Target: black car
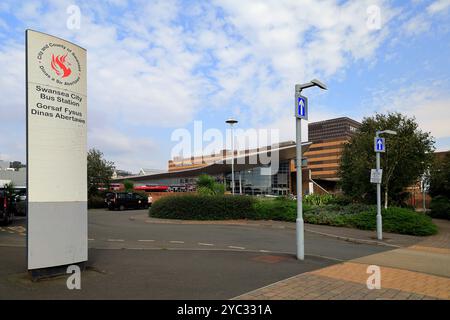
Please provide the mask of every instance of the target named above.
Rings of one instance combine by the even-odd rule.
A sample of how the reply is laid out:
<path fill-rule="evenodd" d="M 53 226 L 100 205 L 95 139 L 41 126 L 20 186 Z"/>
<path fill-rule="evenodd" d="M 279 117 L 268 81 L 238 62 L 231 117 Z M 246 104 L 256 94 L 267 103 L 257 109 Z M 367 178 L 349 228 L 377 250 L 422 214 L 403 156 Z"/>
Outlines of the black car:
<path fill-rule="evenodd" d="M 105 200 L 107 204 L 108 209 L 111 210 L 120 209 L 118 210 L 131 209 L 147 209 L 151 204 L 149 201 L 148 197 L 145 196 L 138 193 L 130 192 L 112 192 L 107 194 Z"/>
<path fill-rule="evenodd" d="M 12 204 L 12 200 L 11 198 L 5 190 L 0 190 L 0 223 L 6 225 L 10 224 L 13 221 L 14 217 L 14 209 Z"/>

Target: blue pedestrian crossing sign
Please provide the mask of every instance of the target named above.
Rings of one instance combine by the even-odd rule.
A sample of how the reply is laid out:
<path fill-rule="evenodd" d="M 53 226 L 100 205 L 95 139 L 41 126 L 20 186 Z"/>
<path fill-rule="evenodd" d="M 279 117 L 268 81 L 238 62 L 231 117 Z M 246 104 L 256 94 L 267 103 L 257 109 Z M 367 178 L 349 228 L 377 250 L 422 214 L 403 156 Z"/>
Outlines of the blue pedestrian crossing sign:
<path fill-rule="evenodd" d="M 375 137 L 374 142 L 374 151 L 377 152 L 385 152 L 385 138 Z"/>
<path fill-rule="evenodd" d="M 297 118 L 308 120 L 308 102 L 307 98 L 299 94 L 296 94 L 295 109 L 296 109 L 295 114 Z"/>

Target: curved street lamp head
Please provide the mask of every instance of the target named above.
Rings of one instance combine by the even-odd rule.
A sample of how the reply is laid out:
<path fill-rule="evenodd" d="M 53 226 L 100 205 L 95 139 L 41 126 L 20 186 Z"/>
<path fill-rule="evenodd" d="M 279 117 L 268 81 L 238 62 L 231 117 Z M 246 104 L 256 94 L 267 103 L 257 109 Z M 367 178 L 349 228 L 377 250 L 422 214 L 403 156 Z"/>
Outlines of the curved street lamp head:
<path fill-rule="evenodd" d="M 228 118 L 230 119 L 226 120 L 226 123 L 232 125 L 236 124 L 237 123 L 239 122 L 237 120 L 233 118 Z"/>
<path fill-rule="evenodd" d="M 397 132 L 393 130 L 384 130 L 382 131 L 377 131 L 377 134 L 386 134 L 397 135 Z"/>
<path fill-rule="evenodd" d="M 295 86 L 297 92 L 301 92 L 304 89 L 316 86 L 324 90 L 327 90 L 327 86 L 323 83 L 320 81 L 316 79 L 314 79 L 309 82 L 310 83 L 300 84 Z"/>
<path fill-rule="evenodd" d="M 311 83 L 312 83 L 316 86 L 317 86 L 322 89 L 325 90 L 327 90 L 327 86 L 325 84 L 318 80 L 317 79 L 313 79 L 312 81 L 311 79 Z"/>

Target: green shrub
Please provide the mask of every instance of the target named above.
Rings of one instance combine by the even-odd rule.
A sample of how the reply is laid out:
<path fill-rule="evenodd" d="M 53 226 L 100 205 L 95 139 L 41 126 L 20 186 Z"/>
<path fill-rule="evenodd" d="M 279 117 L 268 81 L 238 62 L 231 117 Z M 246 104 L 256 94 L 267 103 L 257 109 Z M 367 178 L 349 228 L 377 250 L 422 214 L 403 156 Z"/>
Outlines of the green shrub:
<path fill-rule="evenodd" d="M 215 220 L 238 219 L 267 220 L 275 220 L 295 222 L 297 215 L 296 201 L 284 198 L 268 199 L 257 199 L 245 196 L 217 195 L 213 196 L 197 195 L 181 195 L 181 196 L 161 198 L 154 203 L 148 214 L 152 217 L 175 219 Z M 305 222 L 315 224 L 352 227 L 365 230 L 376 230 L 376 207 L 362 204 L 351 204 L 346 206 L 333 204 L 320 207 L 314 206 L 304 203 L 303 208 Z M 422 236 L 431 235 L 437 233 L 437 228 L 432 222 L 430 217 L 405 208 L 392 207 L 382 211 L 383 219 L 383 230 L 387 232 Z"/>
<path fill-rule="evenodd" d="M 432 235 L 437 233 L 437 227 L 432 223 L 431 218 L 423 214 L 408 209 L 396 207 L 392 207 L 382 211 L 383 225 L 383 231 L 395 233 L 422 236 Z M 363 212 L 359 214 L 351 215 L 346 216 L 346 221 L 348 225 L 361 229 L 368 230 L 376 230 L 376 209 Z"/>
<path fill-rule="evenodd" d="M 218 195 L 213 196 L 201 195 L 182 195 L 178 196 L 170 196 L 161 198 L 153 203 L 148 214 L 152 217 L 172 219 L 203 220 L 215 220 L 238 219 L 254 219 L 255 213 L 253 206 L 255 199 L 251 197 Z"/>
<path fill-rule="evenodd" d="M 100 196 L 94 195 L 93 195 L 88 198 L 88 208 L 105 208 L 106 206 L 106 204 L 104 198 Z"/>
<path fill-rule="evenodd" d="M 267 198 L 258 199 L 251 197 L 232 196 L 228 195 L 217 196 L 195 195 L 184 195 L 175 197 L 164 197 L 155 202 L 150 210 L 150 216 L 153 217 L 175 219 L 217 220 L 236 219 L 268 220 L 291 221 L 295 221 L 297 216 L 296 207 L 296 201 L 285 198 L 265 199 Z M 306 204 L 303 205 L 304 212 L 310 211 L 310 206 Z"/>
<path fill-rule="evenodd" d="M 199 176 L 199 177 L 196 184 L 197 188 L 197 192 L 201 195 L 223 195 L 225 192 L 225 186 L 221 183 L 216 182 L 215 178 L 206 174 L 203 174 Z"/>
<path fill-rule="evenodd" d="M 303 197 L 304 204 L 305 203 L 309 205 L 320 206 L 326 205 L 332 202 L 334 197 L 332 196 L 334 195 L 326 194 L 310 194 L 312 195 L 307 195 Z"/>
<path fill-rule="evenodd" d="M 354 203 L 354 204 L 345 205 L 331 204 L 324 206 L 317 207 L 313 207 L 310 209 L 310 213 L 315 214 L 326 214 L 343 215 L 347 215 L 358 214 L 365 211 L 370 210 L 375 206 L 358 203 Z"/>
<path fill-rule="evenodd" d="M 124 188 L 124 190 L 128 192 L 134 191 L 133 190 L 134 186 L 134 182 L 130 180 L 126 180 L 123 182 Z"/>
<path fill-rule="evenodd" d="M 435 196 L 437 197 L 433 197 L 430 206 L 431 212 L 430 210 L 429 215 L 433 218 L 445 219 L 450 220 L 450 199 L 444 196 Z"/>
<path fill-rule="evenodd" d="M 334 196 L 331 202 L 333 204 L 344 206 L 352 204 L 353 202 L 351 197 L 344 195 L 334 195 Z"/>
<path fill-rule="evenodd" d="M 295 221 L 297 215 L 296 210 L 297 206 L 295 201 L 286 199 L 281 197 L 274 199 L 263 199 L 259 200 L 254 204 L 255 214 L 255 218 L 261 220 L 270 220 L 291 221 Z"/>

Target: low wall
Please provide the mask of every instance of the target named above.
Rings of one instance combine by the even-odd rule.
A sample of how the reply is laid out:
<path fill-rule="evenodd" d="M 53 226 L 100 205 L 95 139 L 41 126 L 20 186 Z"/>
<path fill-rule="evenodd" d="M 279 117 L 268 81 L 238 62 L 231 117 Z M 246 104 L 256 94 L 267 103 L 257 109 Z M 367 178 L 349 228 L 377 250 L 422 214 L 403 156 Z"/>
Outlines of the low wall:
<path fill-rule="evenodd" d="M 191 194 L 196 194 L 196 192 L 146 192 L 146 194 L 151 195 L 154 202 L 163 197 L 172 196 L 177 196 Z"/>

